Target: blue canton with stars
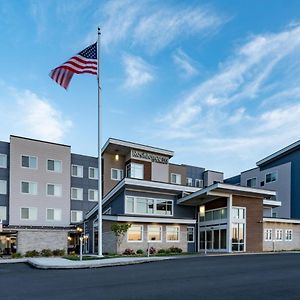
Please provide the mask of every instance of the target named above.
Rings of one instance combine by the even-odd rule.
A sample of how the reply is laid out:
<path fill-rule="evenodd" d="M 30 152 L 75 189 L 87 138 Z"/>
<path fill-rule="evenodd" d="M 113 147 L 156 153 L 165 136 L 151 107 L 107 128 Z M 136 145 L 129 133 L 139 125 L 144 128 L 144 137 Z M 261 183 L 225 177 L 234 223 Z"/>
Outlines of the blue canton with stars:
<path fill-rule="evenodd" d="M 97 42 L 92 45 L 86 48 L 77 54 L 80 55 L 88 59 L 97 59 Z"/>

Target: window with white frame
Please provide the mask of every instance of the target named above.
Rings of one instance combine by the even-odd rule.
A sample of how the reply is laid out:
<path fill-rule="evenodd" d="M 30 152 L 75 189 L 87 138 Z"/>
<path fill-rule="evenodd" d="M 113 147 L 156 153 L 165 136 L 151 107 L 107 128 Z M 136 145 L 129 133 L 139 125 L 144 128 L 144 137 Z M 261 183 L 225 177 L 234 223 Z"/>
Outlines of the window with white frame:
<path fill-rule="evenodd" d="M 71 199 L 74 200 L 83 200 L 83 190 L 82 188 L 78 188 L 72 187 L 71 190 Z"/>
<path fill-rule="evenodd" d="M 148 241 L 151 242 L 161 242 L 162 240 L 162 226 L 154 225 L 148 225 L 148 229 L 147 227 L 148 233 L 147 232 Z"/>
<path fill-rule="evenodd" d="M 249 178 L 251 179 L 247 179 L 246 185 L 248 186 L 246 187 L 256 187 L 257 183 L 257 179 L 255 178 Z"/>
<path fill-rule="evenodd" d="M 264 230 L 265 236 L 265 241 L 272 241 L 272 229 L 266 229 Z"/>
<path fill-rule="evenodd" d="M 61 209 L 51 208 L 47 208 L 46 213 L 46 217 L 47 221 L 61 221 L 62 215 L 62 211 Z"/>
<path fill-rule="evenodd" d="M 21 220 L 30 220 L 32 221 L 37 220 L 37 208 L 33 207 L 29 207 L 31 208 L 21 208 L 20 211 L 21 215 L 20 216 Z"/>
<path fill-rule="evenodd" d="M 202 188 L 203 188 L 203 180 L 199 179 L 195 179 L 195 187 Z"/>
<path fill-rule="evenodd" d="M 0 152 L 0 168 L 7 168 L 7 155 L 5 154 L 1 154 Z"/>
<path fill-rule="evenodd" d="M 37 195 L 37 191 L 38 185 L 36 182 L 32 182 L 22 181 L 21 184 L 21 192 L 24 194 Z"/>
<path fill-rule="evenodd" d="M 98 176 L 98 168 L 90 167 L 89 168 L 89 179 L 96 179 L 96 181 L 99 177 Z"/>
<path fill-rule="evenodd" d="M 142 242 L 143 240 L 143 225 L 131 225 L 127 232 L 127 241 L 130 242 Z"/>
<path fill-rule="evenodd" d="M 186 181 L 186 185 L 189 186 L 193 186 L 193 179 L 192 178 L 188 178 L 187 176 Z"/>
<path fill-rule="evenodd" d="M 132 178 L 140 179 L 144 179 L 144 166 L 143 164 L 131 163 L 126 166 L 126 171 L 127 177 Z"/>
<path fill-rule="evenodd" d="M 172 216 L 173 214 L 173 200 L 157 199 L 152 198 L 140 197 L 126 196 L 125 201 L 126 214 L 127 213 L 143 214 L 152 215 L 163 215 Z"/>
<path fill-rule="evenodd" d="M 56 184 L 48 183 L 47 186 L 47 194 L 48 196 L 61 197 L 62 195 L 62 186 L 60 184 Z"/>
<path fill-rule="evenodd" d="M 187 227 L 187 242 L 189 243 L 193 243 L 194 241 L 194 232 L 195 228 L 193 227 Z"/>
<path fill-rule="evenodd" d="M 83 212 L 78 210 L 71 210 L 71 223 L 77 223 L 82 221 L 83 219 Z"/>
<path fill-rule="evenodd" d="M 270 172 L 272 173 L 267 173 L 265 177 L 265 182 L 268 183 L 276 181 L 278 176 L 277 172 Z"/>
<path fill-rule="evenodd" d="M 5 195 L 7 194 L 7 181 L 5 180 L 0 180 L 0 194 Z"/>
<path fill-rule="evenodd" d="M 21 158 L 21 165 L 23 168 L 36 169 L 37 169 L 37 157 L 33 156 L 26 155 L 22 155 Z"/>
<path fill-rule="evenodd" d="M 288 241 L 292 241 L 293 237 L 293 233 L 292 229 L 289 229 L 285 230 L 285 240 Z"/>
<path fill-rule="evenodd" d="M 60 160 L 48 159 L 47 162 L 47 170 L 52 172 L 61 173 L 62 171 L 62 161 Z"/>
<path fill-rule="evenodd" d="M 123 179 L 123 171 L 122 169 L 118 169 L 112 168 L 111 171 L 111 178 L 112 180 L 116 180 L 119 181 Z"/>
<path fill-rule="evenodd" d="M 180 227 L 178 226 L 166 226 L 166 241 L 169 242 L 179 242 L 180 238 Z"/>
<path fill-rule="evenodd" d="M 171 183 L 174 184 L 181 184 L 181 175 L 179 174 L 171 173 Z"/>
<path fill-rule="evenodd" d="M 98 190 L 90 189 L 88 191 L 88 200 L 91 201 L 98 201 Z"/>
<path fill-rule="evenodd" d="M 245 219 L 245 208 L 241 208 L 233 207 L 232 210 L 232 218 L 235 219 L 241 220 Z"/>
<path fill-rule="evenodd" d="M 275 237 L 276 241 L 282 241 L 283 239 L 283 230 L 281 229 L 276 229 L 275 232 Z"/>
<path fill-rule="evenodd" d="M 5 206 L 0 206 L 0 220 L 4 220 L 3 221 L 7 220 L 7 207 Z"/>
<path fill-rule="evenodd" d="M 78 177 L 82 178 L 83 176 L 83 166 L 77 165 L 72 165 L 71 168 L 71 176 L 74 177 Z"/>

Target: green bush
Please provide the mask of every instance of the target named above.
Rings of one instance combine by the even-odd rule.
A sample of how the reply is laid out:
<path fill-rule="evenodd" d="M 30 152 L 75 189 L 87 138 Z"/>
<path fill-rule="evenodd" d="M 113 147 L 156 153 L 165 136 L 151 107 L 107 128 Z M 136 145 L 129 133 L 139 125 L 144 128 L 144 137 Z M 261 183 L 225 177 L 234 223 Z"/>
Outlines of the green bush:
<path fill-rule="evenodd" d="M 12 253 L 12 256 L 11 254 L 12 258 L 22 258 L 22 254 L 17 252 L 18 253 Z"/>
<path fill-rule="evenodd" d="M 39 252 L 35 250 L 30 250 L 32 251 L 28 251 L 25 253 L 25 257 L 35 257 L 39 256 Z"/>
<path fill-rule="evenodd" d="M 65 254 L 65 250 L 63 249 L 57 249 L 53 250 L 53 255 L 56 256 L 64 256 Z"/>
<path fill-rule="evenodd" d="M 138 249 L 136 252 L 136 254 L 142 255 L 143 253 L 144 255 L 144 251 L 142 249 Z"/>
<path fill-rule="evenodd" d="M 165 252 L 165 254 L 170 254 L 171 253 L 170 249 L 166 249 Z"/>
<path fill-rule="evenodd" d="M 42 254 L 40 255 L 44 257 L 48 257 L 52 256 L 52 251 L 49 249 L 43 249 L 40 254 Z"/>
<path fill-rule="evenodd" d="M 166 250 L 164 249 L 159 249 L 157 253 L 160 254 L 165 254 L 166 252 Z"/>
<path fill-rule="evenodd" d="M 170 253 L 182 253 L 182 249 L 177 247 L 172 246 L 172 247 L 169 248 Z"/>

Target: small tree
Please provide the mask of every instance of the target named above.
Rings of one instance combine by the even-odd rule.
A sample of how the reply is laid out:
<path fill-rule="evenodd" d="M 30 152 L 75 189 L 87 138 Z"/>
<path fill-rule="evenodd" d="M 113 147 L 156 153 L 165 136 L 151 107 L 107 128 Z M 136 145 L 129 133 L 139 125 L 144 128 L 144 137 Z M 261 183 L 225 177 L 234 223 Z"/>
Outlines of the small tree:
<path fill-rule="evenodd" d="M 114 233 L 117 239 L 117 243 L 118 247 L 120 246 L 123 239 L 126 233 L 131 226 L 131 224 L 125 223 L 115 223 L 111 225 L 111 229 Z"/>

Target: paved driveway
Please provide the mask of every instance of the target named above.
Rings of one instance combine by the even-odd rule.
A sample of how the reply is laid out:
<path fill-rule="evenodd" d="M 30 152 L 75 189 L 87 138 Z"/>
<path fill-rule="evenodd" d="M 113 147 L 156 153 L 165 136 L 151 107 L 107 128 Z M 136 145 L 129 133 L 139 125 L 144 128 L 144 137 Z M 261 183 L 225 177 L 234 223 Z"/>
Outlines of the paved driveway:
<path fill-rule="evenodd" d="M 300 254 L 276 254 L 272 255 L 255 255 L 189 258 L 127 266 L 92 269 L 70 270 L 35 270 L 24 264 L 6 265 L 0 265 L 0 291 L 1 299 L 103 299 L 246 299 L 300 299 Z"/>

